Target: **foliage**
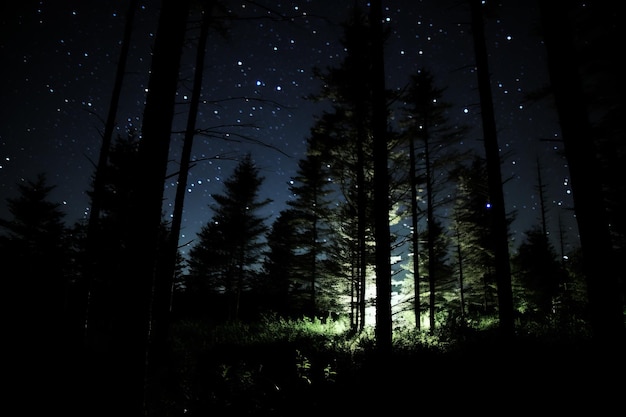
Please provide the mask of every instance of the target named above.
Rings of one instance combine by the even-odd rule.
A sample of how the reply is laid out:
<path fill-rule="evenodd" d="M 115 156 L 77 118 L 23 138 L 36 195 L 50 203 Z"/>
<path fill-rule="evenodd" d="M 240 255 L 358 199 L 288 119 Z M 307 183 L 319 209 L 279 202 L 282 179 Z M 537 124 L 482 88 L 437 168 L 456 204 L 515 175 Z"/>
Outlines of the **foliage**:
<path fill-rule="evenodd" d="M 226 316 L 230 319 L 239 318 L 242 293 L 248 292 L 257 285 L 256 279 L 261 267 L 259 260 L 264 248 L 264 236 L 267 231 L 266 219 L 260 216 L 258 211 L 270 202 L 270 199 L 260 199 L 258 193 L 264 178 L 259 175 L 259 170 L 253 162 L 251 154 L 247 154 L 235 168 L 233 174 L 224 183 L 224 194 L 212 195 L 217 204 L 213 207 L 214 215 L 210 222 L 204 225 L 198 235 L 200 241 L 190 250 L 189 257 L 190 276 L 189 291 L 198 290 L 208 295 L 209 293 L 224 294 L 228 299 Z"/>
<path fill-rule="evenodd" d="M 179 381 L 186 398 L 182 404 L 190 413 L 278 415 L 308 415 L 341 406 L 349 407 L 358 406 L 349 399 L 361 389 L 392 387 L 399 392 L 414 387 L 428 388 L 427 380 L 450 381 L 453 376 L 467 378 L 478 363 L 485 364 L 483 371 L 493 375 L 515 367 L 515 361 L 520 360 L 537 372 L 541 372 L 538 364 L 530 360 L 541 355 L 580 355 L 589 342 L 585 335 L 565 339 L 541 332 L 531 333 L 529 328 L 518 336 L 516 343 L 507 348 L 501 345 L 497 335 L 498 329 L 497 316 L 466 324 L 462 331 L 452 322 L 441 325 L 437 333 L 411 328 L 397 328 L 393 334 L 393 355 L 390 359 L 394 378 L 382 383 L 374 378 L 378 361 L 373 327 L 366 327 L 362 332 L 353 332 L 346 317 L 323 320 L 314 318 L 286 319 L 271 313 L 255 322 L 231 322 L 209 327 L 188 322 L 177 323 L 174 334 L 175 356 L 179 358 Z M 508 349 L 512 349 L 511 357 L 500 362 L 494 361 Z M 399 375 L 422 375 L 422 379 L 399 380 Z M 517 374 L 526 376 L 527 368 Z"/>

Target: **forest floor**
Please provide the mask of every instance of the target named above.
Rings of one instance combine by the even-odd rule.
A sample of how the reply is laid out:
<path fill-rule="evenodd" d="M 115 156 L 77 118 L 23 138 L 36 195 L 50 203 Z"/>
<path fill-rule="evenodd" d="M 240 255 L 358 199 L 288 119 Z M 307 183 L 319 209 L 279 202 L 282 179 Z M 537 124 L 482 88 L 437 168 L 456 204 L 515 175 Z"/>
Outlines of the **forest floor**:
<path fill-rule="evenodd" d="M 626 398 L 626 354 L 625 350 L 600 348 L 585 340 L 550 340 L 538 338 L 517 338 L 505 344 L 491 337 L 480 338 L 443 349 L 421 346 L 395 348 L 383 361 L 373 345 L 353 350 L 338 348 L 326 337 L 302 337 L 284 341 L 265 341 L 261 343 L 221 343 L 195 350 L 186 348 L 173 356 L 155 404 L 159 416 L 230 416 L 302 417 L 344 414 L 354 416 L 433 413 L 479 413 L 483 415 L 534 415 L 547 413 L 601 416 L 622 415 Z M 123 412 L 104 412 L 112 398 L 104 392 L 115 392 L 115 374 L 112 381 L 101 381 L 108 365 L 94 356 L 70 360 L 70 368 L 50 377 L 51 384 L 62 386 L 62 395 L 47 404 L 38 392 L 44 388 L 39 381 L 28 381 L 29 406 L 43 406 L 51 412 L 58 407 L 64 416 L 77 415 L 84 417 L 128 415 Z"/>
<path fill-rule="evenodd" d="M 215 353 L 222 363 L 230 363 L 226 376 L 205 384 L 203 389 L 212 391 L 211 401 L 203 401 L 193 415 L 234 416 L 245 415 L 268 416 L 319 416 L 343 413 L 350 415 L 390 415 L 414 408 L 416 412 L 427 410 L 441 412 L 479 412 L 484 415 L 519 415 L 549 412 L 561 415 L 572 413 L 580 414 L 583 409 L 595 416 L 614 415 L 626 398 L 626 353 L 602 351 L 584 343 L 551 343 L 519 339 L 505 346 L 497 342 L 472 343 L 444 351 L 428 349 L 396 352 L 383 361 L 373 352 L 356 355 L 335 354 L 331 351 L 307 351 L 307 347 L 281 344 L 246 348 L 230 348 Z"/>

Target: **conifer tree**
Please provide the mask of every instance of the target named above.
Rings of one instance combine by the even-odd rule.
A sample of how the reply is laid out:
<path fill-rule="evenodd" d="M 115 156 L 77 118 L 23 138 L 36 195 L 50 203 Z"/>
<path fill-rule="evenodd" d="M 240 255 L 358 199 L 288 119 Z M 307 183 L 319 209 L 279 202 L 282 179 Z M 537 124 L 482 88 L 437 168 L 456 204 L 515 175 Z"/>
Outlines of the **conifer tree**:
<path fill-rule="evenodd" d="M 514 265 L 516 265 L 515 274 L 522 284 L 524 297 L 527 304 L 524 309 L 534 321 L 544 324 L 551 322 L 554 317 L 557 300 L 561 292 L 564 275 L 555 250 L 545 233 L 538 227 L 533 227 L 525 233 L 525 239 L 519 247 L 516 255 L 512 260 Z"/>
<path fill-rule="evenodd" d="M 239 318 L 242 296 L 256 286 L 261 266 L 260 258 L 265 246 L 264 236 L 267 231 L 266 218 L 260 216 L 258 211 L 269 203 L 271 199 L 259 200 L 259 191 L 264 178 L 259 175 L 259 171 L 248 152 L 235 168 L 232 175 L 224 183 L 224 193 L 212 195 L 216 203 L 213 207 L 214 215 L 212 220 L 202 227 L 198 235 L 199 241 L 189 252 L 189 264 L 193 279 L 207 280 L 210 289 L 224 295 L 226 299 L 226 318 L 231 321 Z"/>
<path fill-rule="evenodd" d="M 8 220 L 0 219 L 0 227 L 5 230 L 0 236 L 0 247 L 3 258 L 3 267 L 6 284 L 16 287 L 7 293 L 14 300 L 21 300 L 12 313 L 17 320 L 26 319 L 23 324 L 28 332 L 42 332 L 48 335 L 42 335 L 44 340 L 62 328 L 62 319 L 66 301 L 66 282 L 65 273 L 68 266 L 69 254 L 66 249 L 66 230 L 63 220 L 65 213 L 60 210 L 60 204 L 50 201 L 50 194 L 55 187 L 48 184 L 46 173 L 39 173 L 35 179 L 17 183 L 19 194 L 16 198 L 6 199 L 8 209 L 13 217 Z"/>
<path fill-rule="evenodd" d="M 331 201 L 328 197 L 331 193 L 328 170 L 321 156 L 313 152 L 307 152 L 306 156 L 299 161 L 298 170 L 289 188 L 294 198 L 287 202 L 294 212 L 293 222 L 297 249 L 296 262 L 293 266 L 292 279 L 298 283 L 298 287 L 305 289 L 309 295 L 309 308 L 305 309 L 309 316 L 314 316 L 322 310 L 329 310 L 334 293 L 331 289 L 333 285 L 333 273 L 338 269 L 333 265 L 337 262 L 329 254 L 329 248 L 334 239 L 331 233 L 330 215 L 331 211 Z M 314 136 L 307 142 L 315 141 Z"/>
<path fill-rule="evenodd" d="M 462 306 L 462 310 L 467 309 L 468 315 L 494 313 L 496 298 L 494 272 L 495 265 L 493 249 L 490 244 L 490 228 L 492 212 L 489 207 L 489 194 L 486 182 L 486 165 L 483 157 L 475 156 L 469 166 L 460 166 L 453 174 L 457 179 L 457 189 L 455 197 L 453 227 L 457 236 L 457 251 L 456 261 L 457 265 L 463 265 L 463 285 L 460 289 L 467 306 Z"/>
<path fill-rule="evenodd" d="M 68 376 L 72 369 L 68 350 L 73 347 L 68 343 L 67 286 L 66 272 L 69 260 L 67 236 L 63 219 L 65 215 L 60 209 L 60 204 L 50 201 L 50 194 L 55 187 L 48 184 L 46 174 L 42 172 L 33 179 L 17 183 L 19 194 L 16 198 L 6 198 L 7 206 L 12 219 L 0 219 L 0 256 L 2 260 L 4 305 L 5 316 L 3 333 L 5 337 L 3 345 L 5 355 L 11 358 L 12 364 L 5 365 L 5 377 L 16 387 L 32 387 L 38 398 L 50 408 L 63 407 L 67 410 L 67 390 L 72 384 L 57 377 L 63 373 Z M 30 400 L 25 397 L 22 401 Z"/>
<path fill-rule="evenodd" d="M 419 162 L 420 172 L 423 172 L 426 209 L 426 227 L 428 239 L 426 245 L 426 250 L 430 259 L 435 257 L 437 233 L 429 233 L 430 227 L 437 227 L 436 210 L 449 201 L 438 196 L 450 178 L 440 173 L 450 170 L 452 166 L 460 161 L 463 156 L 454 150 L 454 145 L 462 136 L 466 128 L 462 126 L 454 126 L 449 123 L 445 114 L 450 105 L 442 100 L 444 90 L 435 86 L 433 75 L 427 69 L 420 69 L 417 73 L 412 75 L 407 89 L 403 97 L 404 103 L 402 125 L 406 127 L 405 135 L 409 148 L 409 157 L 417 151 L 418 155 L 413 156 L 412 165 Z M 433 269 L 428 271 L 427 275 L 429 279 L 430 332 L 435 331 L 435 284 L 438 279 L 436 267 L 437 263 L 429 262 Z M 416 167 L 412 166 L 413 178 L 408 178 L 411 183 L 412 192 L 415 193 L 416 181 Z M 419 253 L 417 246 L 417 230 L 413 230 L 413 253 Z M 417 201 L 412 197 L 411 205 L 413 218 L 417 215 L 416 205 Z M 414 276 L 419 277 L 416 263 L 414 265 Z M 418 298 L 416 296 L 416 309 L 419 309 Z"/>
<path fill-rule="evenodd" d="M 297 316 L 303 309 L 294 293 L 299 289 L 293 279 L 293 272 L 296 262 L 297 241 L 296 230 L 297 214 L 295 210 L 287 209 L 280 212 L 271 227 L 267 236 L 267 242 L 268 248 L 265 254 L 263 265 L 264 278 L 257 289 L 257 296 L 261 298 L 260 302 L 264 311 L 274 312 L 281 316 Z"/>

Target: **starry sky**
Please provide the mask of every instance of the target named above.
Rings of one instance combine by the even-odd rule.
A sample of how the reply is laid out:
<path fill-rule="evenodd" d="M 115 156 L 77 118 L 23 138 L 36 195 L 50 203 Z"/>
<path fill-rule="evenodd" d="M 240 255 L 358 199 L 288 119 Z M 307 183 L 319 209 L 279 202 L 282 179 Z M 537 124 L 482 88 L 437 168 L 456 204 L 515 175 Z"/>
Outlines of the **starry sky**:
<path fill-rule="evenodd" d="M 230 176 L 238 158 L 250 151 L 264 179 L 262 195 L 274 201 L 264 209 L 271 218 L 284 208 L 289 196 L 288 183 L 295 174 L 312 124 L 327 106 L 305 98 L 320 91 L 320 83 L 313 75 L 313 67 L 339 66 L 344 55 L 341 24 L 349 17 L 354 0 L 242 1 L 224 0 L 224 5 L 242 19 L 227 23 L 227 38 L 213 30 L 208 41 L 203 99 L 196 126 L 214 134 L 195 138 L 192 157 L 199 161 L 190 172 L 180 244 L 188 242 L 211 217 L 211 194 L 223 192 L 223 180 Z M 62 204 L 67 224 L 87 217 L 90 204 L 86 194 L 98 155 L 124 29 L 127 2 L 118 0 L 30 0 L 2 3 L 0 54 L 0 217 L 9 218 L 5 198 L 17 196 L 16 183 L 44 171 L 55 188 L 51 199 Z M 556 236 L 561 221 L 570 242 L 577 244 L 567 166 L 561 154 L 560 131 L 551 101 L 529 102 L 525 94 L 544 88 L 548 82 L 543 45 L 538 28 L 538 10 L 534 1 L 504 0 L 486 26 L 498 137 L 503 157 L 502 170 L 506 209 L 518 213 L 511 229 L 515 239 L 540 219 L 536 163 L 540 159 L 547 198 L 549 227 Z M 472 127 L 460 147 L 483 152 L 477 86 L 468 6 L 460 0 L 383 0 L 384 14 L 392 35 L 385 46 L 387 89 L 401 89 L 418 68 L 427 67 L 434 75 L 437 86 L 445 88 L 444 100 L 452 104 L 448 117 L 452 122 Z M 160 1 L 142 0 L 137 11 L 125 81 L 117 118 L 117 132 L 140 127 Z M 190 40 L 183 57 L 174 132 L 184 130 L 196 45 Z M 166 180 L 164 212 L 171 211 L 176 176 Z M 173 133 L 170 159 L 175 160 L 182 144 L 182 134 Z M 168 170 L 177 171 L 174 161 Z"/>

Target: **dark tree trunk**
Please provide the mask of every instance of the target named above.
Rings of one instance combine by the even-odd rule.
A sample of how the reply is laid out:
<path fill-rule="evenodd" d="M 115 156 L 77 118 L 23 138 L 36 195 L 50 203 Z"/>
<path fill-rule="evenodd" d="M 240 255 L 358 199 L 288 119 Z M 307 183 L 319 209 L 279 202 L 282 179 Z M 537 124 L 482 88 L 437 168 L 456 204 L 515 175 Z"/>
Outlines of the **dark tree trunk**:
<path fill-rule="evenodd" d="M 178 258 L 178 249 L 185 195 L 187 186 L 191 155 L 196 129 L 196 123 L 201 96 L 206 52 L 206 47 L 210 25 L 213 2 L 204 3 L 196 53 L 194 77 L 186 128 L 180 160 L 180 165 L 171 225 L 167 240 L 162 269 L 155 274 L 154 297 L 152 312 L 152 333 L 150 343 L 150 369 L 151 385 L 155 387 L 151 392 L 151 402 L 157 402 L 161 395 L 159 383 L 164 375 L 167 366 L 172 294 Z"/>
<path fill-rule="evenodd" d="M 384 57 L 382 19 L 382 5 L 380 0 L 376 0 L 371 3 L 370 14 L 370 23 L 372 27 L 372 123 L 374 158 L 374 214 L 376 284 L 376 337 L 377 349 L 384 359 L 391 354 L 392 348 L 391 286 L 391 266 L 390 262 L 391 246 L 389 223 L 389 192 L 387 134 L 387 118 L 386 111 Z"/>
<path fill-rule="evenodd" d="M 542 17 L 542 27 L 547 53 L 548 68 L 563 138 L 565 153 L 569 166 L 575 211 L 579 232 L 583 261 L 583 270 L 586 278 L 593 336 L 604 346 L 616 348 L 621 344 L 622 350 L 625 337 L 623 303 L 619 296 L 618 271 L 611 239 L 604 202 L 601 173 L 592 131 L 577 65 L 575 48 L 570 25 L 566 16 L 569 2 L 556 0 L 550 1 L 540 1 Z"/>
<path fill-rule="evenodd" d="M 414 296 L 415 326 L 417 330 L 421 330 L 421 308 L 420 291 L 419 252 L 418 216 L 417 193 L 416 159 L 415 154 L 415 145 L 413 136 L 410 136 L 409 141 L 409 153 L 410 165 L 409 169 L 411 193 L 411 217 L 413 233 L 412 234 L 413 264 Z"/>
<path fill-rule="evenodd" d="M 437 278 L 436 273 L 438 266 L 435 262 L 435 251 L 434 214 L 434 205 L 432 172 L 433 168 L 430 159 L 430 148 L 429 143 L 430 139 L 428 130 L 429 126 L 428 120 L 425 120 L 424 124 L 425 130 L 424 135 L 424 150 L 426 181 L 427 205 L 427 224 L 428 230 L 427 241 L 428 263 L 429 304 L 429 333 L 434 334 L 436 326 L 435 316 L 436 306 L 436 290 L 435 285 Z"/>
<path fill-rule="evenodd" d="M 138 156 L 140 167 L 134 186 L 130 210 L 130 215 L 134 222 L 132 230 L 128 230 L 128 244 L 123 253 L 123 270 L 117 285 L 116 300 L 113 324 L 112 356 L 110 385 L 111 395 L 107 403 L 111 408 L 111 414 L 125 414 L 131 416 L 145 415 L 145 385 L 150 316 L 157 252 L 157 243 L 161 236 L 162 203 L 171 131 L 179 73 L 180 61 L 185 35 L 189 6 L 189 0 L 163 0 L 156 35 L 142 129 L 143 136 L 140 142 Z"/>
<path fill-rule="evenodd" d="M 506 339 L 513 336 L 514 327 L 510 264 L 509 256 L 507 223 L 501 175 L 501 164 L 490 81 L 487 51 L 484 30 L 484 24 L 480 0 L 469 0 L 471 12 L 471 24 L 474 42 L 483 131 L 486 156 L 489 195 L 491 207 L 493 227 L 492 232 L 492 243 L 494 248 L 495 262 L 495 270 L 498 300 L 499 324 L 501 335 Z"/>
<path fill-rule="evenodd" d="M 365 162 L 364 151 L 366 131 L 364 124 L 364 116 L 365 112 L 362 103 L 357 103 L 356 109 L 357 117 L 357 168 L 357 233 L 358 255 L 358 266 L 357 270 L 359 275 L 358 281 L 359 295 L 359 315 L 360 319 L 359 324 L 359 330 L 363 330 L 365 326 L 366 302 L 366 282 L 367 258 L 366 231 L 366 224 L 367 220 L 366 215 L 367 203 L 365 191 Z"/>
<path fill-rule="evenodd" d="M 82 307 L 81 325 L 85 336 L 85 342 L 89 346 L 90 316 L 90 300 L 97 259 L 97 249 L 102 201 L 105 191 L 104 177 L 109 155 L 119 102 L 122 89 L 135 14 L 138 4 L 138 0 L 131 0 L 128 7 L 123 37 L 109 109 L 103 134 L 99 157 L 94 176 L 90 210 L 87 228 L 83 281 L 81 289 Z"/>

